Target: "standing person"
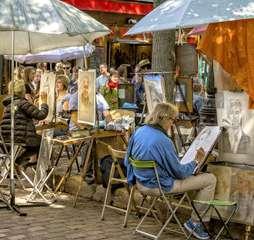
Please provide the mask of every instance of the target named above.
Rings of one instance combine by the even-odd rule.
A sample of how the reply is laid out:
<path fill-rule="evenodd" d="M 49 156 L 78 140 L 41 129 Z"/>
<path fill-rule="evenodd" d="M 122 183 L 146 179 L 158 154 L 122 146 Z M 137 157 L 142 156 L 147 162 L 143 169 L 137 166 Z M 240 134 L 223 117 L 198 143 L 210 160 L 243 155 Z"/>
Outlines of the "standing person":
<path fill-rule="evenodd" d="M 78 89 L 78 74 L 79 70 L 75 65 L 72 69 L 72 76 L 69 83 L 68 88 L 68 93 L 75 93 Z"/>
<path fill-rule="evenodd" d="M 32 82 L 33 88 L 33 102 L 37 107 L 39 103 L 39 96 L 40 86 L 42 71 L 40 68 L 37 68 L 35 72 L 35 74 L 34 78 Z"/>
<path fill-rule="evenodd" d="M 141 110 L 142 108 L 141 104 L 144 102 L 144 96 L 145 90 L 143 80 L 143 76 L 141 70 L 141 68 L 138 64 L 135 66 L 134 75 L 131 82 L 134 86 L 134 90 L 135 92 L 134 97 L 134 101 Z"/>
<path fill-rule="evenodd" d="M 62 101 L 67 94 L 68 92 L 67 93 L 68 84 L 68 80 L 67 76 L 63 75 L 57 75 L 56 78 L 56 114 L 59 115 L 64 111 L 62 110 L 67 110 L 67 107 L 64 106 L 68 105 L 65 103 L 63 106 Z"/>
<path fill-rule="evenodd" d="M 20 165 L 24 165 L 28 163 L 29 157 L 39 153 L 40 146 L 41 140 L 41 136 L 36 134 L 34 120 L 42 120 L 46 118 L 48 114 L 48 106 L 46 103 L 46 93 L 41 93 L 41 98 L 42 102 L 41 109 L 39 109 L 25 98 L 25 94 L 26 90 L 24 80 L 16 80 L 14 84 L 14 95 L 15 113 L 14 117 L 15 123 L 14 134 L 15 144 L 21 144 L 25 148 L 25 152 L 16 160 L 16 164 Z M 11 142 L 10 135 L 11 137 L 11 96 L 7 96 L 3 101 L 3 104 L 5 108 L 2 122 L 0 123 L 2 135 L 7 144 Z M 12 81 L 9 85 L 9 94 L 11 93 L 12 85 Z"/>
<path fill-rule="evenodd" d="M 141 110 L 143 106 L 141 105 L 144 103 L 144 99 L 145 91 L 143 79 L 143 74 L 148 71 L 149 68 L 150 70 L 150 62 L 148 59 L 144 59 L 137 64 L 135 68 L 135 74 L 132 80 L 133 85 L 134 83 L 135 95 L 135 102 L 139 108 Z"/>
<path fill-rule="evenodd" d="M 119 108 L 118 107 L 118 94 L 119 80 L 119 76 L 118 71 L 114 70 L 111 70 L 109 79 L 106 83 L 104 87 L 103 87 L 100 92 L 104 97 L 108 103 L 111 110 Z"/>
<path fill-rule="evenodd" d="M 194 190 L 197 191 L 196 200 L 205 201 L 213 200 L 216 186 L 216 177 L 212 174 L 208 173 L 204 173 L 194 176 L 193 174 L 197 165 L 203 158 L 205 153 L 202 148 L 198 149 L 196 156 L 189 164 L 181 164 L 175 149 L 173 142 L 167 133 L 170 130 L 173 123 L 178 114 L 178 110 L 174 105 L 167 103 L 159 103 L 147 117 L 145 125 L 137 129 L 130 139 L 125 160 L 125 164 L 127 168 L 127 175 L 128 183 L 132 185 L 136 183 L 138 188 L 142 191 L 158 191 L 159 186 L 157 180 L 154 170 L 139 170 L 133 169 L 129 161 L 129 158 L 136 159 L 141 161 L 152 160 L 156 161 L 158 173 L 162 190 L 167 193 L 181 193 Z M 193 213 L 191 217 L 184 225 L 187 230 L 193 233 L 194 236 L 199 239 L 209 239 L 209 235 L 203 228 L 197 216 Z M 207 207 L 202 205 L 197 205 L 198 212 L 202 215 Z M 204 222 L 210 222 L 211 212 L 207 212 L 207 214 L 202 217 Z"/>
<path fill-rule="evenodd" d="M 108 68 L 106 64 L 101 64 L 99 68 L 100 70 L 100 75 L 96 80 L 96 87 L 97 91 L 101 92 L 100 91 L 106 84 L 106 83 L 108 80 L 110 74 L 108 72 Z"/>
<path fill-rule="evenodd" d="M 117 69 L 117 70 L 119 74 L 119 82 L 122 83 L 126 83 L 127 81 L 127 66 L 129 65 L 125 64 L 120 65 Z"/>
<path fill-rule="evenodd" d="M 193 84 L 193 107 L 196 113 L 199 115 L 203 105 L 204 101 L 204 97 L 202 95 L 201 90 L 202 92 L 202 88 L 201 84 L 197 83 Z"/>
<path fill-rule="evenodd" d="M 36 96 L 39 92 L 40 87 L 40 83 L 41 79 L 42 71 L 41 69 L 37 68 L 35 72 L 34 78 L 32 82 L 33 87 L 34 91 L 34 93 Z"/>
<path fill-rule="evenodd" d="M 70 81 L 71 77 L 72 79 L 71 68 L 71 63 L 69 62 L 65 62 L 63 65 L 64 74 L 68 77 L 68 81 Z"/>
<path fill-rule="evenodd" d="M 35 89 L 34 88 L 32 83 L 34 79 L 35 73 L 35 69 L 32 67 L 25 67 L 24 72 L 24 78 L 26 91 L 26 95 L 25 96 L 28 101 L 33 102 L 34 94 L 33 94 Z"/>

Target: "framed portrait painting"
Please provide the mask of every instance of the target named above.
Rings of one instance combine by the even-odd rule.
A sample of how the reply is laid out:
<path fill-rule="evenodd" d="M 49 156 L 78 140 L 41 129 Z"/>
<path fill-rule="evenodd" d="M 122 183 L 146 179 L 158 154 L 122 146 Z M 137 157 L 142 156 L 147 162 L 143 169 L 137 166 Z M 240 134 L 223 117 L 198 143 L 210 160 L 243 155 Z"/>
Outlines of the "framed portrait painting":
<path fill-rule="evenodd" d="M 216 103 L 217 117 L 218 125 L 224 128 L 222 137 L 219 144 L 220 160 L 222 161 L 234 163 L 239 164 L 245 164 L 249 165 L 254 166 L 254 125 L 253 121 L 254 115 L 254 110 L 249 108 L 249 99 L 248 95 L 244 92 L 239 92 L 223 91 L 216 94 Z"/>
<path fill-rule="evenodd" d="M 40 93 L 44 91 L 47 95 L 47 104 L 49 109 L 47 118 L 45 119 L 50 122 L 53 121 L 55 114 L 56 100 L 55 91 L 56 76 L 55 75 L 53 72 L 44 72 L 46 73 L 42 74 L 40 84 Z M 39 106 L 41 106 L 41 100 L 39 97 Z"/>
<path fill-rule="evenodd" d="M 96 121 L 96 70 L 82 71 L 80 69 L 79 73 L 78 82 L 78 122 L 94 126 Z"/>
<path fill-rule="evenodd" d="M 146 98 L 148 110 L 149 114 L 157 104 L 161 102 L 166 102 L 164 86 L 164 79 L 162 75 L 160 74 L 153 73 L 149 73 L 144 75 L 144 82 Z"/>

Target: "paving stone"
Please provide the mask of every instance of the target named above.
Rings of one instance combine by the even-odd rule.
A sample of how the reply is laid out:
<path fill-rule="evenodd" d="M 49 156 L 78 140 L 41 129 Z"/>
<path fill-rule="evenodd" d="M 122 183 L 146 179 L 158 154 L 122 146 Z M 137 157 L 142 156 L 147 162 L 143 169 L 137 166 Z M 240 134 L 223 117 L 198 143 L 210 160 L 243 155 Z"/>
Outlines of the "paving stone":
<path fill-rule="evenodd" d="M 102 208 L 102 203 L 100 202 L 93 201 L 87 198 L 80 198 L 76 209 L 72 207 L 72 203 L 73 197 L 65 194 L 61 194 L 57 203 L 58 206 L 63 206 L 63 208 L 45 207 L 33 207 L 21 209 L 27 213 L 28 217 L 20 217 L 13 213 L 4 209 L 0 210 L 1 221 L 0 228 L 0 239 L 9 240 L 17 240 L 21 239 L 30 240 L 83 240 L 81 239 L 90 240 L 145 240 L 147 239 L 138 234 L 133 234 L 136 226 L 139 220 L 134 214 L 130 215 L 127 228 L 122 227 L 124 216 L 111 209 L 107 209 L 104 222 L 100 220 L 100 216 Z M 160 240 L 172 239 L 177 240 L 182 240 L 186 238 L 178 235 L 173 235 L 170 233 L 164 233 Z M 155 231 L 158 229 L 151 218 L 149 218 L 147 223 L 145 223 L 145 228 L 149 228 L 149 231 Z M 254 239 L 251 235 L 249 239 L 250 240 Z"/>

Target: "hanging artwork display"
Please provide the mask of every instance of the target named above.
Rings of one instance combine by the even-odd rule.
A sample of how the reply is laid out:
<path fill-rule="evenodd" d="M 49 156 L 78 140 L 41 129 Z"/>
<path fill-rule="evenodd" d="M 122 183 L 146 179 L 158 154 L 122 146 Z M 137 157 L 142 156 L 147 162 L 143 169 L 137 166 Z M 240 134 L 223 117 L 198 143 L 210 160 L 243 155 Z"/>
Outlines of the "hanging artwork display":
<path fill-rule="evenodd" d="M 91 125 L 95 125 L 96 119 L 96 70 L 82 71 L 80 69 L 79 73 L 78 84 L 78 122 Z"/>
<path fill-rule="evenodd" d="M 54 73 L 52 72 L 46 72 L 42 74 L 40 84 L 40 93 L 44 92 L 45 93 L 47 94 L 47 104 L 49 109 L 47 118 L 45 119 L 49 122 L 52 122 L 54 118 L 55 112 L 55 100 L 56 102 L 55 95 L 55 87 L 56 77 Z M 39 97 L 39 106 L 41 106 L 41 100 Z"/>
<path fill-rule="evenodd" d="M 245 164 L 254 165 L 254 124 L 253 120 L 254 116 L 254 110 L 248 109 L 248 104 L 249 98 L 245 92 L 236 92 L 224 91 L 222 92 L 218 92 L 216 96 L 216 103 L 217 113 L 218 125 L 223 127 L 224 129 L 221 140 L 219 145 L 220 155 L 222 161 L 230 162 L 240 164 Z"/>
<path fill-rule="evenodd" d="M 160 74 L 156 74 L 150 73 L 144 75 L 144 82 L 146 99 L 147 103 L 148 110 L 149 114 L 157 104 L 161 102 L 166 102 L 164 86 L 164 79 L 162 75 Z"/>

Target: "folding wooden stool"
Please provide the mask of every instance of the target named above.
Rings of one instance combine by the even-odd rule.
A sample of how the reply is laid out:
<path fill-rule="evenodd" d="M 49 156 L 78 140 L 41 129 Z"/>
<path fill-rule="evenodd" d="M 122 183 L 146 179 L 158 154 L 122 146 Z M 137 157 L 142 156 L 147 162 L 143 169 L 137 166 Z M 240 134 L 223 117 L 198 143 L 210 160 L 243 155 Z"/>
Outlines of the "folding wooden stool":
<path fill-rule="evenodd" d="M 121 212 L 125 213 L 124 221 L 123 226 L 126 227 L 127 225 L 128 217 L 131 210 L 131 205 L 133 202 L 133 195 L 134 187 L 130 188 L 129 190 L 127 179 L 125 175 L 123 170 L 120 165 L 119 160 L 123 160 L 126 154 L 126 151 L 121 151 L 113 149 L 112 147 L 108 145 L 108 149 L 109 153 L 112 157 L 113 160 L 110 172 L 108 184 L 106 192 L 105 198 L 101 215 L 101 220 L 104 220 L 105 210 L 107 208 L 113 209 Z M 111 197 L 111 188 L 113 184 L 118 184 L 120 183 L 124 184 L 124 185 L 127 190 L 129 194 L 129 200 L 126 209 L 121 208 L 114 206 L 112 206 L 109 202 L 109 201 Z M 115 177 L 116 172 L 117 174 L 118 172 L 119 176 L 120 177 Z"/>

